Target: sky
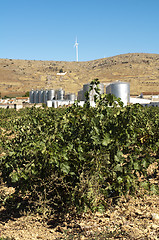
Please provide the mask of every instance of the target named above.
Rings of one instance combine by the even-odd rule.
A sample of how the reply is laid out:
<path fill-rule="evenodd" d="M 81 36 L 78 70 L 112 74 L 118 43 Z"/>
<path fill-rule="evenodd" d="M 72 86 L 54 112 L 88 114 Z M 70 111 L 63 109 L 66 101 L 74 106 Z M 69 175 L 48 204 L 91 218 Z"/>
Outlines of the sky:
<path fill-rule="evenodd" d="M 159 54 L 159 0 L 75 0 L 0 0 L 0 58 L 35 60 L 70 61 L 76 61 L 76 50 L 74 46 L 76 38 L 76 36 L 79 44 L 78 47 L 79 61 L 88 61 L 128 53 L 155 53 Z"/>

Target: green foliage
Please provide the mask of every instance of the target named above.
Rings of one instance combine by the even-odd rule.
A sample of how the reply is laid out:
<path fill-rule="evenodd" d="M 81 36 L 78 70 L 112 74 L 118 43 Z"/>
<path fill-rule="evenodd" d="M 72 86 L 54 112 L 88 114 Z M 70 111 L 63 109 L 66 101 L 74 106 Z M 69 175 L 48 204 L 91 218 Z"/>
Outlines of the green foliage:
<path fill-rule="evenodd" d="M 21 97 L 29 97 L 29 91 L 28 91 Z"/>
<path fill-rule="evenodd" d="M 59 71 L 59 73 L 63 73 L 63 69 L 61 68 Z"/>
<path fill-rule="evenodd" d="M 84 108 L 75 104 L 67 109 L 39 108 L 24 109 L 17 112 L 12 111 L 1 110 L 1 119 L 2 125 L 5 130 L 5 135 L 0 141 L 0 151 L 6 153 L 0 159 L 0 166 L 2 173 L 3 180 L 10 185 L 15 187 L 15 195 L 29 196 L 29 200 L 40 206 L 42 201 L 44 206 L 47 206 L 51 211 L 74 208 L 78 211 L 85 210 L 89 208 L 93 211 L 103 211 L 107 206 L 107 202 L 108 198 L 115 198 L 123 194 L 132 193 L 139 187 L 138 175 L 142 175 L 148 180 L 143 184 L 145 188 L 157 192 L 156 186 L 150 186 L 147 171 L 148 166 L 154 162 L 159 152 L 159 112 L 158 108 L 144 108 L 139 105 L 131 105 L 123 107 L 122 102 L 118 99 L 111 95 L 100 95 L 97 87 L 96 91 L 98 95 L 95 108 L 90 107 L 87 100 Z M 91 88 L 99 84 L 97 79 L 92 83 Z"/>

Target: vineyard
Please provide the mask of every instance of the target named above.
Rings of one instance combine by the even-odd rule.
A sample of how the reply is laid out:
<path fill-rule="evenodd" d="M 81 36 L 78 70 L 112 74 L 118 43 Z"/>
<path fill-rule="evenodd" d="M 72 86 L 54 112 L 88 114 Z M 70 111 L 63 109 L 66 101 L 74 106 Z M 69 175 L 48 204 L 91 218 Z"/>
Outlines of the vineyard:
<path fill-rule="evenodd" d="M 96 102 L 96 108 L 90 107 L 89 101 L 81 108 L 76 102 L 72 107 L 56 109 L 50 108 L 38 108 L 33 107 L 17 111 L 13 109 L 0 109 L 0 162 L 1 180 L 9 186 L 14 187 L 15 191 L 8 197 L 0 196 L 0 204 L 21 210 L 28 209 L 46 216 L 71 212 L 75 214 L 89 211 L 96 212 L 103 212 L 107 209 L 110 199 L 114 204 L 122 195 L 136 194 L 140 188 L 153 194 L 159 194 L 158 182 L 151 180 L 158 178 L 159 148 L 159 109 L 151 107 L 143 107 L 139 105 L 130 105 L 123 107 L 120 100 L 111 95 L 100 95 Z"/>

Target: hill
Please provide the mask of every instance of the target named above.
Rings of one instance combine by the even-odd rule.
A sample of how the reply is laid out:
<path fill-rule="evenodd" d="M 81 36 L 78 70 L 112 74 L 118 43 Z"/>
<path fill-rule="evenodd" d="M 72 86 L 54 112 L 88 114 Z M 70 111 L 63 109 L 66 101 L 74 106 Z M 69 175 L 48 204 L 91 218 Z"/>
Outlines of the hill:
<path fill-rule="evenodd" d="M 96 78 L 97 78 L 103 83 L 109 83 L 118 80 L 126 82 L 130 82 L 130 90 L 131 94 L 139 94 L 144 91 L 152 92 L 159 91 L 159 54 L 133 53 L 129 53 L 107 58 L 84 62 L 47 61 L 27 60 L 0 59 L 0 91 L 3 96 L 19 96 L 32 89 L 51 88 L 55 89 L 62 88 L 67 92 L 77 93 L 83 86 L 83 84 L 87 83 Z M 68 72 L 63 76 L 58 76 L 57 72 Z"/>

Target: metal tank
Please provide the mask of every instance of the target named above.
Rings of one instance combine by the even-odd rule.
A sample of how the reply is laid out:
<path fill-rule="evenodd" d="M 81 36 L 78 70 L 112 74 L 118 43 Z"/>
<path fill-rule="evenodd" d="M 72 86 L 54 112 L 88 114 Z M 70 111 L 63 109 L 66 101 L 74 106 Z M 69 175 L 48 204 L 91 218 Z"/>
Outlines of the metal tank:
<path fill-rule="evenodd" d="M 86 99 L 85 95 L 86 93 L 87 92 L 90 90 L 90 84 L 88 83 L 89 84 L 84 84 L 83 87 L 83 96 L 82 97 L 85 102 Z M 92 100 L 92 93 L 90 93 L 89 98 L 90 96 L 90 100 Z"/>
<path fill-rule="evenodd" d="M 114 95 L 118 98 L 121 98 L 121 100 L 124 104 L 125 107 L 130 101 L 130 85 L 129 83 L 117 81 L 117 82 L 112 83 L 107 86 L 106 89 L 106 93 L 108 94 L 110 93 Z"/>
<path fill-rule="evenodd" d="M 34 90 L 32 89 L 29 93 L 29 101 L 30 103 L 34 103 Z"/>
<path fill-rule="evenodd" d="M 89 91 L 91 84 L 87 83 L 89 84 L 84 84 L 83 87 L 83 100 L 86 100 L 85 95 L 85 93 Z M 92 92 L 89 93 L 89 97 L 90 101 L 94 101 L 94 96 L 97 94 L 94 89 L 90 91 Z M 100 94 L 103 94 L 104 92 L 104 85 L 105 84 L 101 83 L 97 85 L 99 86 L 98 87 L 100 91 Z M 95 86 L 94 87 L 95 89 Z"/>
<path fill-rule="evenodd" d="M 41 90 L 39 92 L 39 103 L 44 103 L 44 92 L 45 91 Z"/>
<path fill-rule="evenodd" d="M 99 85 L 100 94 L 104 94 L 104 85 L 105 84 L 101 83 Z"/>
<path fill-rule="evenodd" d="M 64 97 L 65 93 L 63 89 L 59 89 L 58 91 L 57 89 L 57 100 L 64 100 Z"/>
<path fill-rule="evenodd" d="M 34 92 L 34 103 L 39 103 L 39 92 L 40 91 L 36 90 Z"/>
<path fill-rule="evenodd" d="M 84 99 L 83 94 L 83 90 L 79 90 L 81 91 L 78 91 L 77 100 L 79 101 L 83 101 Z"/>
<path fill-rule="evenodd" d="M 48 90 L 44 90 L 44 102 L 46 105 L 48 98 Z"/>
<path fill-rule="evenodd" d="M 55 90 L 51 89 L 49 90 L 48 91 L 48 96 L 47 100 L 53 100 L 55 97 Z"/>
<path fill-rule="evenodd" d="M 76 99 L 76 95 L 73 93 L 68 93 L 66 96 L 66 100 L 75 101 Z"/>

